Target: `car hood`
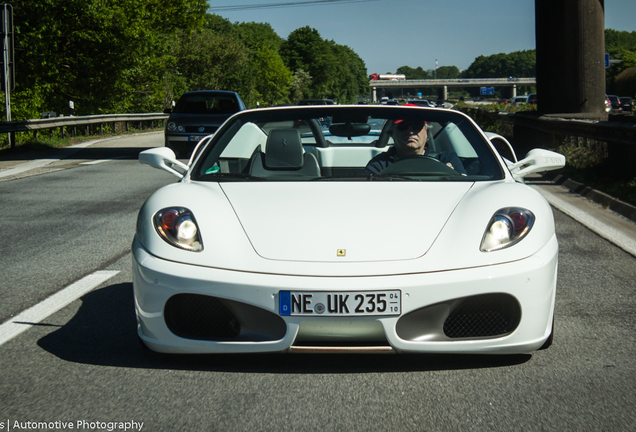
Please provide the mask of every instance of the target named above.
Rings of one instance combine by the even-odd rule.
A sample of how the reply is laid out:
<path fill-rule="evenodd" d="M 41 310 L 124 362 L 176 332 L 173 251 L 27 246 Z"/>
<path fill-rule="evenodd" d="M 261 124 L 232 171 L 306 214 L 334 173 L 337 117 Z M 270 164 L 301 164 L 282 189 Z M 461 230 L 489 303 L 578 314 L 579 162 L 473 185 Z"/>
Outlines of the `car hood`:
<path fill-rule="evenodd" d="M 471 182 L 440 183 L 402 182 L 330 183 L 324 182 L 304 183 L 221 183 L 221 187 L 256 253 L 264 258 L 272 260 L 317 262 L 346 262 L 408 260 L 423 256 L 431 247 L 461 200 L 472 186 Z"/>

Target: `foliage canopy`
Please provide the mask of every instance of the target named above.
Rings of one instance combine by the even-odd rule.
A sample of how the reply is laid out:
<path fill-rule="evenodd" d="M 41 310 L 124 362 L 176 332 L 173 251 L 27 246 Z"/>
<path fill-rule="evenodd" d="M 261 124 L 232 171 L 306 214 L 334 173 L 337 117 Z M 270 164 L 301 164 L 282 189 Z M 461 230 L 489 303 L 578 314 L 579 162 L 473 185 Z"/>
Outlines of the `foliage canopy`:
<path fill-rule="evenodd" d="M 365 64 L 355 52 L 349 48 L 321 38 L 317 31 L 308 27 L 296 30 L 285 40 L 278 36 L 268 23 L 232 23 L 219 16 L 207 13 L 207 0 L 64 0 L 14 0 L 16 86 L 11 95 L 13 119 L 38 118 L 43 111 L 54 111 L 61 114 L 69 114 L 69 102 L 73 101 L 76 115 L 135 112 L 156 112 L 170 106 L 184 91 L 202 89 L 222 89 L 238 91 L 250 107 L 294 103 L 298 97 L 331 97 L 341 103 L 352 102 L 369 91 Z"/>

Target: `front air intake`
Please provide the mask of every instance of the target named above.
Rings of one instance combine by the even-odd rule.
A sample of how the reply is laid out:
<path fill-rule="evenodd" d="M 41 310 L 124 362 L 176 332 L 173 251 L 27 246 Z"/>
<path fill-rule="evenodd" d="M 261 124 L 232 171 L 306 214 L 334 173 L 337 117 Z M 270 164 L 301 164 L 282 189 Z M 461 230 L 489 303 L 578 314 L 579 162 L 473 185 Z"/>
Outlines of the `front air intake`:
<path fill-rule="evenodd" d="M 240 342 L 245 341 L 256 342 L 280 340 L 285 336 L 287 327 L 285 321 L 275 313 L 249 304 L 206 295 L 184 293 L 175 295 L 167 301 L 164 310 L 165 321 L 169 330 L 177 336 L 188 339 L 224 342 Z"/>
<path fill-rule="evenodd" d="M 505 335 L 514 331 L 520 322 L 521 312 L 518 301 L 512 296 L 504 294 L 485 294 L 466 298 L 457 305 L 444 322 L 443 329 L 445 335 L 449 338 L 455 339 L 460 338 L 469 338 L 492 337 Z"/>
<path fill-rule="evenodd" d="M 164 313 L 166 323 L 171 332 L 178 336 L 189 339 L 204 340 L 233 340 L 239 335 L 241 329 L 238 320 L 220 300 L 214 297 L 188 294 L 179 294 L 170 298 L 165 306 Z"/>

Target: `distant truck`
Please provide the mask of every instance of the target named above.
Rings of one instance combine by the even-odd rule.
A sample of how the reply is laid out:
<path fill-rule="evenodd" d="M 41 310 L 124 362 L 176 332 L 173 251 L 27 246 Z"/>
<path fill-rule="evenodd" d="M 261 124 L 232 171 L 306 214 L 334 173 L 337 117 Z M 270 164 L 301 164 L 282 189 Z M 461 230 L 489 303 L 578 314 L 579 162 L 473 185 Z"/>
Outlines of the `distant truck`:
<path fill-rule="evenodd" d="M 372 80 L 391 80 L 393 81 L 404 80 L 406 79 L 405 75 L 401 74 L 381 74 L 373 73 L 368 77 Z"/>

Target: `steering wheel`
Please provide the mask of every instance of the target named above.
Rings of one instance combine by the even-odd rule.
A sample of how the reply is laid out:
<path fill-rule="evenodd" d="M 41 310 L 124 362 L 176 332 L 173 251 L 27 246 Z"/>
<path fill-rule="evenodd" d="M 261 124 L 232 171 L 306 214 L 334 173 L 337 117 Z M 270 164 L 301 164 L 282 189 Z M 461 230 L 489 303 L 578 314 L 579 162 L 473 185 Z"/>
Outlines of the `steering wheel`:
<path fill-rule="evenodd" d="M 461 175 L 459 172 L 448 166 L 439 160 L 433 157 L 425 155 L 415 155 L 411 156 L 407 156 L 398 160 L 381 171 L 380 171 L 378 175 L 391 175 L 395 174 L 404 175 L 416 175 L 439 176 L 457 176 Z"/>

